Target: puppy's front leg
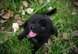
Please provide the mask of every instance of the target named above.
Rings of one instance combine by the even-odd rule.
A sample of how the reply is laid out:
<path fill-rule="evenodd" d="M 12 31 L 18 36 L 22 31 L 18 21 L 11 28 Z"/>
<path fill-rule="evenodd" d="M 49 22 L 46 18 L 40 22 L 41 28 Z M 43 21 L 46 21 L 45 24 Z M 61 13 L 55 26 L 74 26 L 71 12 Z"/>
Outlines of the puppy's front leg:
<path fill-rule="evenodd" d="M 27 37 L 28 32 L 27 28 L 26 30 L 23 31 L 18 37 L 19 40 L 22 40 L 26 35 Z"/>

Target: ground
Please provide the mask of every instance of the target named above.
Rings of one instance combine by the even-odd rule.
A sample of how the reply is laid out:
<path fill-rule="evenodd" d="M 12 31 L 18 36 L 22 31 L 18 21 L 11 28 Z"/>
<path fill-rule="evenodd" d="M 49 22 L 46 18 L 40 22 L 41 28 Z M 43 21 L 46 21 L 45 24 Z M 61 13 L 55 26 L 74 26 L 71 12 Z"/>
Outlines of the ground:
<path fill-rule="evenodd" d="M 37 0 L 39 1 L 35 0 L 28 0 L 28 5 L 27 7 L 23 5 L 22 4 L 23 0 L 17 1 L 19 0 L 6 0 L 2 1 L 2 0 L 0 2 L 0 54 L 31 54 L 31 49 L 33 45 L 31 42 L 29 42 L 28 38 L 23 39 L 22 41 L 18 41 L 17 36 L 18 38 L 18 35 L 22 32 L 21 23 L 22 25 L 25 21 L 26 20 L 33 14 L 36 13 L 41 13 L 46 12 L 49 7 L 56 8 L 57 8 L 57 10 L 56 14 L 55 14 L 50 17 L 53 22 L 55 26 L 58 30 L 58 37 L 54 37 L 51 43 L 51 45 L 48 50 L 48 54 L 78 54 L 78 35 L 76 36 L 75 36 L 72 34 L 74 31 L 78 29 L 78 6 L 77 6 L 73 3 L 76 1 L 70 0 L 52 0 L 49 2 L 46 0 Z M 12 26 L 13 22 L 14 23 L 17 22 L 21 25 L 20 26 L 19 25 L 20 29 L 14 33 Z M 26 12 L 25 14 L 24 11 L 29 8 L 30 8 L 34 9 L 33 13 L 29 14 Z M 43 47 L 41 47 L 36 54 L 42 54 L 44 51 Z M 6 22 L 1 22 L 1 21 L 3 18 L 6 19 Z M 2 16 L 4 15 L 6 15 L 4 14 L 8 15 L 8 17 L 6 16 Z M 15 15 L 19 15 L 16 17 L 15 19 Z M 5 13 L 9 12 L 9 14 L 8 14 Z M 3 13 L 2 11 L 3 9 Z M 18 21 L 19 19 L 19 23 Z"/>

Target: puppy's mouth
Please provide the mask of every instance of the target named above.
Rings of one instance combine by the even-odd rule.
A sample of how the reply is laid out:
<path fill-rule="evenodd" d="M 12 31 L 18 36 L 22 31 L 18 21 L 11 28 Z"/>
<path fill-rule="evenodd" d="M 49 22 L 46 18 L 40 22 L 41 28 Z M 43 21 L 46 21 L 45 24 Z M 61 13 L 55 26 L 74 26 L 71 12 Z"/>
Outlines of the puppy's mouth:
<path fill-rule="evenodd" d="M 29 38 L 32 38 L 36 36 L 38 34 L 34 33 L 36 32 L 30 31 L 28 35 Z"/>

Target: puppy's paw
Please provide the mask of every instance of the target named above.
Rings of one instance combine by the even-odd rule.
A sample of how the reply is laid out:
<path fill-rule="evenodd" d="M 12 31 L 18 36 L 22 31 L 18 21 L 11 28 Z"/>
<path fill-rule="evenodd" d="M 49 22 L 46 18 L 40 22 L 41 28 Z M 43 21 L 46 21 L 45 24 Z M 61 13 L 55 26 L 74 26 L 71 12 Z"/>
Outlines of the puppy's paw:
<path fill-rule="evenodd" d="M 24 37 L 21 35 L 19 35 L 18 38 L 18 40 L 22 40 Z"/>

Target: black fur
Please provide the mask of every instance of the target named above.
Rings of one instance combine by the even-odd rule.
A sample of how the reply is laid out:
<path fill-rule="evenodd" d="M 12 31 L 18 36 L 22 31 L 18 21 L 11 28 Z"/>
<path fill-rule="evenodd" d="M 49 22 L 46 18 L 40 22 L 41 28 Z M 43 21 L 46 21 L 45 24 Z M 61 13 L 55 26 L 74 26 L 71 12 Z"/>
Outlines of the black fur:
<path fill-rule="evenodd" d="M 34 48 L 33 53 L 34 54 L 43 44 L 48 42 L 48 37 L 49 39 L 50 35 L 57 35 L 57 31 L 55 27 L 53 26 L 52 19 L 51 21 L 48 15 L 50 15 L 54 13 L 55 13 L 56 9 L 52 9 L 51 11 L 45 14 L 35 14 L 33 15 L 27 20 L 26 21 L 23 25 L 24 30 L 18 37 L 19 40 L 21 40 L 26 36 L 28 35 L 31 30 L 36 33 L 38 34 L 34 37 L 29 39 L 31 39 L 34 40 L 32 39 L 36 40 L 35 44 L 33 48 Z"/>

